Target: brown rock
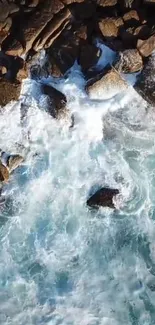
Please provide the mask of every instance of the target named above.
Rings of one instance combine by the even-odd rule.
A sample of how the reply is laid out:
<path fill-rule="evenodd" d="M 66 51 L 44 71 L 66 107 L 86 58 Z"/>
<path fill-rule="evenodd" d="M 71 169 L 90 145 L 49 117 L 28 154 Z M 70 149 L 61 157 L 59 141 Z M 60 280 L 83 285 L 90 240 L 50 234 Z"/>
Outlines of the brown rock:
<path fill-rule="evenodd" d="M 7 168 L 3 165 L 1 161 L 0 162 L 0 181 L 3 182 L 7 182 L 9 178 L 9 172 Z"/>
<path fill-rule="evenodd" d="M 85 0 L 60 0 L 66 5 L 68 5 L 74 3 L 81 3 Z"/>
<path fill-rule="evenodd" d="M 2 106 L 2 107 L 9 103 L 10 101 L 14 101 L 18 100 L 20 94 L 21 86 L 20 84 L 16 83 L 10 83 L 10 82 L 6 80 L 0 79 L 0 106 Z"/>
<path fill-rule="evenodd" d="M 128 12 L 124 14 L 123 18 L 124 22 L 129 24 L 131 27 L 132 23 L 134 26 L 137 22 L 139 24 L 140 19 L 138 14 L 136 10 L 132 10 L 128 11 Z"/>
<path fill-rule="evenodd" d="M 116 63 L 115 68 L 118 69 L 119 72 L 128 73 L 132 73 L 137 72 L 141 70 L 142 70 L 143 66 L 143 61 L 141 56 L 138 51 L 139 50 L 133 49 L 128 49 L 130 50 L 126 50 L 120 53 L 120 57 L 118 62 Z"/>
<path fill-rule="evenodd" d="M 48 112 L 49 112 L 51 116 L 57 119 L 65 118 L 67 116 L 68 112 L 66 105 L 67 104 L 67 100 L 64 94 L 63 94 L 59 91 L 53 87 L 48 85 L 43 84 L 41 88 L 42 88 L 42 91 L 47 97 Z"/>
<path fill-rule="evenodd" d="M 119 190 L 117 189 L 105 188 L 101 188 L 93 195 L 87 200 L 87 205 L 91 207 L 92 208 L 99 208 L 100 206 L 104 207 L 115 208 L 115 206 L 113 200 L 114 197 L 119 194 Z"/>
<path fill-rule="evenodd" d="M 38 6 L 39 2 L 41 1 L 39 0 L 31 0 L 28 4 L 28 6 L 33 8 Z"/>
<path fill-rule="evenodd" d="M 99 23 L 99 27 L 102 34 L 105 38 L 114 38 L 118 36 L 119 34 L 119 29 L 122 25 L 123 27 L 123 20 L 120 18 L 104 18 L 106 19 L 102 19 Z"/>
<path fill-rule="evenodd" d="M 4 2 L 0 3 L 0 22 L 1 22 L 5 21 L 7 17 L 11 14 L 16 12 L 19 11 L 19 7 L 14 3 L 10 3 L 7 1 L 2 1 Z"/>
<path fill-rule="evenodd" d="M 147 63 L 145 64 L 144 68 L 139 76 L 138 75 L 137 81 L 134 87 L 136 90 L 142 97 L 145 100 L 150 104 L 154 106 L 155 104 L 155 64 L 155 58 L 154 56 L 150 56 Z"/>
<path fill-rule="evenodd" d="M 75 34 L 79 39 L 86 40 L 87 40 L 87 35 L 88 37 L 87 32 L 87 26 L 86 25 L 82 25 L 84 26 L 80 26 L 75 32 Z"/>
<path fill-rule="evenodd" d="M 109 69 L 109 71 L 102 76 L 102 74 L 99 74 L 99 76 L 93 80 L 91 80 L 87 83 L 86 87 L 86 91 L 91 99 L 99 99 L 97 100 L 107 99 L 112 97 L 125 90 L 128 86 L 126 82 L 115 69 L 111 68 L 113 69 Z"/>
<path fill-rule="evenodd" d="M 51 46 L 55 39 L 60 35 L 62 31 L 69 22 L 71 17 L 71 13 L 69 9 L 64 9 L 58 16 L 53 18 L 48 24 L 47 26 L 42 33 L 40 38 L 34 43 L 33 48 L 36 51 L 38 51 L 45 47 L 45 48 Z"/>
<path fill-rule="evenodd" d="M 21 156 L 17 154 L 13 154 L 15 155 L 10 155 L 8 158 L 6 163 L 10 173 L 18 167 L 19 167 L 24 160 L 25 159 Z"/>
<path fill-rule="evenodd" d="M 83 72 L 85 73 L 88 69 L 93 67 L 98 61 L 99 58 L 101 54 L 101 50 L 95 46 L 93 45 L 91 45 L 86 42 L 83 46 L 81 46 L 80 50 L 79 59 L 79 63 L 81 66 Z"/>
<path fill-rule="evenodd" d="M 152 35 L 152 36 L 147 39 L 148 40 L 143 40 L 139 39 L 137 42 L 137 48 L 140 53 L 143 57 L 147 57 L 151 55 L 155 49 L 155 35 Z"/>
<path fill-rule="evenodd" d="M 97 0 L 97 4 L 100 6 L 104 7 L 108 7 L 115 6 L 117 4 L 118 0 Z"/>
<path fill-rule="evenodd" d="M 24 30 L 23 33 L 25 44 L 25 48 L 23 49 L 22 45 L 17 41 L 18 42 L 15 41 L 7 50 L 6 48 L 6 53 L 14 55 L 22 55 L 23 53 L 27 53 L 32 47 L 33 44 L 35 40 L 43 30 L 53 17 L 53 15 L 59 12 L 65 6 L 58 0 L 48 0 L 44 2 L 44 6 L 42 6 L 40 11 L 36 11 L 32 14 L 27 23 L 27 25 Z"/>

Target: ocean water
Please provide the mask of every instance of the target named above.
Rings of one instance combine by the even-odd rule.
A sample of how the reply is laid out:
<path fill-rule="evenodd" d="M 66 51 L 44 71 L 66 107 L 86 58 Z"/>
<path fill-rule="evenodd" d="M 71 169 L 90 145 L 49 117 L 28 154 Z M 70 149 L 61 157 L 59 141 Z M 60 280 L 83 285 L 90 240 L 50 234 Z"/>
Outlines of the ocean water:
<path fill-rule="evenodd" d="M 0 324 L 7 325 L 155 325 L 155 157 L 155 111 L 138 96 L 132 87 L 136 76 L 126 76 L 130 85 L 127 91 L 105 100 L 90 101 L 84 91 L 85 81 L 79 67 L 75 64 L 66 79 L 57 80 L 53 79 L 42 80 L 61 90 L 67 96 L 69 112 L 74 115 L 75 123 L 74 127 L 70 128 L 70 121 L 57 121 L 48 115 L 43 96 L 41 96 L 38 82 L 27 79 L 24 83 L 21 98 L 29 108 L 23 126 L 20 122 L 20 103 L 10 104 L 1 111 L 0 122 L 0 148 L 7 152 L 22 154 L 25 159 L 24 164 L 11 175 L 9 183 L 3 188 L 2 197 L 6 197 L 6 203 L 0 205 Z M 120 193 L 115 200 L 116 210 L 101 208 L 95 212 L 88 209 L 85 200 L 101 186 L 108 186 L 120 189 Z M 114 54 L 110 53 L 109 61 L 113 59 Z M 99 65 L 106 64 L 101 60 Z"/>

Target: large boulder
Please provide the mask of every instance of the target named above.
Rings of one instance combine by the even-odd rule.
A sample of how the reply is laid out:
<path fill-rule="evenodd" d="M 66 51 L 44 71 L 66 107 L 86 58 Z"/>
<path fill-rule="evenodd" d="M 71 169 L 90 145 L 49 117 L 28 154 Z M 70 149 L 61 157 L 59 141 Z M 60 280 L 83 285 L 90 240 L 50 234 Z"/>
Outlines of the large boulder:
<path fill-rule="evenodd" d="M 139 39 L 137 42 L 137 48 L 140 53 L 143 57 L 147 57 L 151 55 L 155 50 L 155 35 L 153 35 L 148 38 L 149 39 L 143 40 Z"/>
<path fill-rule="evenodd" d="M 145 65 L 143 71 L 142 69 L 142 73 L 138 76 L 137 81 L 134 87 L 136 90 L 142 97 L 145 100 L 150 104 L 154 106 L 155 104 L 155 55 L 153 56 L 151 56 L 148 61 Z"/>
<path fill-rule="evenodd" d="M 63 118 L 65 119 L 68 115 L 68 111 L 66 106 L 67 102 L 65 95 L 50 85 L 42 84 L 41 89 L 42 87 L 42 93 L 47 96 L 47 109 L 51 116 L 57 119 L 61 119 Z"/>
<path fill-rule="evenodd" d="M 102 76 L 102 73 L 100 74 L 95 78 L 89 81 L 88 82 L 86 86 L 86 91 L 90 98 L 93 99 L 99 100 L 106 99 L 110 98 L 125 90 L 128 86 L 125 80 L 124 80 L 116 69 L 112 68 L 110 70 Z"/>
<path fill-rule="evenodd" d="M 117 189 L 105 188 L 101 188 L 93 195 L 87 200 L 87 205 L 92 208 L 98 208 L 102 206 L 103 207 L 115 208 L 114 201 L 113 203 L 113 199 L 118 193 L 119 195 L 119 190 Z"/>
<path fill-rule="evenodd" d="M 119 72 L 128 73 L 132 73 L 137 72 L 141 70 L 142 70 L 143 66 L 143 61 L 141 56 L 138 51 L 139 50 L 134 49 L 131 49 L 120 52 L 119 59 L 115 66 L 116 70 L 117 68 Z"/>

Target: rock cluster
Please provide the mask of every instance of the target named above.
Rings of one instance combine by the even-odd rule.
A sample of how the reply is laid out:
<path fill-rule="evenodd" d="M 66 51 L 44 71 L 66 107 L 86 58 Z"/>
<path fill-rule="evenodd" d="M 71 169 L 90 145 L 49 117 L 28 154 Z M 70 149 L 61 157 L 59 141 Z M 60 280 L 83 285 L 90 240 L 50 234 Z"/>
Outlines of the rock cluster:
<path fill-rule="evenodd" d="M 101 52 L 94 42 L 96 37 L 100 38 L 104 43 L 119 53 L 119 59 L 114 68 L 119 72 L 130 73 L 142 70 L 145 59 L 151 55 L 155 49 L 155 25 L 154 18 L 155 0 L 25 0 L 21 1 L 17 0 L 0 0 L 0 61 L 0 105 L 4 106 L 8 101 L 18 99 L 22 79 L 27 77 L 28 73 L 27 67 L 31 65 L 31 61 L 34 55 L 44 48 L 47 56 L 46 66 L 35 70 L 35 77 L 43 74 L 58 77 L 63 76 L 76 60 L 80 65 L 83 72 L 86 76 L 101 56 Z M 10 94 L 8 91 L 8 82 L 12 84 Z M 1 89 L 6 88 L 3 95 Z"/>

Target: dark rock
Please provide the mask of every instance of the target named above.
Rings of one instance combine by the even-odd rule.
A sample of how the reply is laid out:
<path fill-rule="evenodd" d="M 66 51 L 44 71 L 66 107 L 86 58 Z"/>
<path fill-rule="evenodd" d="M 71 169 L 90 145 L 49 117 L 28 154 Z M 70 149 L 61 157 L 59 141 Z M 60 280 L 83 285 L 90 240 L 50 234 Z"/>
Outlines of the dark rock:
<path fill-rule="evenodd" d="M 122 10 L 131 9 L 135 9 L 139 8 L 141 1 L 142 0 L 118 0 L 118 1 L 120 5 Z"/>
<path fill-rule="evenodd" d="M 100 206 L 104 207 L 115 208 L 115 206 L 113 202 L 113 198 L 118 194 L 119 194 L 119 190 L 118 189 L 102 188 L 101 188 L 93 195 L 87 200 L 87 205 L 93 208 L 99 208 Z"/>
<path fill-rule="evenodd" d="M 72 29 L 71 31 L 69 30 L 62 34 L 53 44 L 48 50 L 47 52 L 49 59 L 52 63 L 53 64 L 54 63 L 57 68 L 61 73 L 63 75 L 72 67 L 74 63 L 77 59 L 79 55 L 79 44 L 80 40 L 77 36 L 73 34 Z"/>
<path fill-rule="evenodd" d="M 143 0 L 144 2 L 144 4 L 151 5 L 155 5 L 155 0 Z"/>
<path fill-rule="evenodd" d="M 99 23 L 99 28 L 102 34 L 105 38 L 116 38 L 119 34 L 120 27 L 124 26 L 123 25 L 123 21 L 122 18 L 106 18 L 102 19 Z"/>
<path fill-rule="evenodd" d="M 26 75 L 27 71 L 23 58 L 11 56 L 6 54 L 1 51 L 0 52 L 0 66 L 4 67 L 6 70 L 5 78 L 10 81 L 15 81 L 15 79 L 16 79 L 20 81 L 23 79 L 22 76 L 24 77 L 24 70 Z M 27 78 L 27 75 L 26 76 Z"/>
<path fill-rule="evenodd" d="M 18 100 L 20 93 L 21 88 L 21 84 L 19 83 L 10 83 L 9 81 L 2 79 L 0 79 L 0 106 L 2 106 L 2 107 L 9 103 L 10 101 L 14 101 Z"/>
<path fill-rule="evenodd" d="M 89 0 L 87 1 L 83 1 L 82 3 L 78 4 L 79 3 L 74 4 L 74 6 L 72 8 L 72 12 L 75 18 L 79 20 L 89 19 L 95 15 L 95 13 L 96 7 L 94 3 Z"/>
<path fill-rule="evenodd" d="M 85 1 L 83 0 L 61 0 L 63 4 L 64 3 L 66 5 L 68 5 L 74 3 L 81 3 Z"/>
<path fill-rule="evenodd" d="M 141 95 L 143 99 L 147 101 L 149 104 L 154 105 L 155 105 L 155 65 L 155 56 L 151 56 L 148 61 L 145 65 L 144 68 L 139 76 L 138 75 L 137 81 L 134 87 L 137 92 Z"/>
<path fill-rule="evenodd" d="M 143 66 L 143 61 L 141 56 L 138 51 L 139 50 L 134 49 L 130 49 L 122 52 L 120 52 L 120 56 L 118 61 L 115 66 L 116 70 L 117 68 L 119 72 L 128 73 L 132 73 L 137 72 L 141 70 L 142 70 Z"/>
<path fill-rule="evenodd" d="M 43 94 L 47 95 L 48 111 L 52 117 L 59 119 L 67 117 L 68 111 L 66 105 L 67 104 L 67 100 L 64 94 L 63 94 L 59 91 L 53 87 L 48 85 L 43 84 L 41 88 L 42 88 L 42 90 Z"/>
<path fill-rule="evenodd" d="M 152 35 L 152 36 L 147 39 L 148 40 L 143 40 L 139 39 L 137 42 L 137 48 L 140 53 L 143 57 L 147 57 L 151 55 L 153 52 L 154 50 L 155 52 L 155 35 Z"/>
<path fill-rule="evenodd" d="M 98 61 L 99 58 L 101 54 L 101 50 L 94 45 L 91 45 L 87 43 L 86 43 L 80 47 L 79 62 L 79 63 L 81 66 L 83 72 L 85 73 L 88 69 L 93 67 Z"/>

